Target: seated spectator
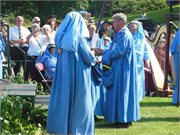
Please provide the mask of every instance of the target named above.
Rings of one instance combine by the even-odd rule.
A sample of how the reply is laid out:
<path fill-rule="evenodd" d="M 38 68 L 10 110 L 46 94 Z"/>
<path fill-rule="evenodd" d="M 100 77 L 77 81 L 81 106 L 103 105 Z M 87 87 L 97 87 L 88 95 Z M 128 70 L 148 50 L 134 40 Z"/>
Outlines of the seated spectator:
<path fill-rule="evenodd" d="M 55 14 L 51 15 L 48 17 L 48 20 L 52 19 L 53 20 L 56 22 L 57 20 L 57 15 L 53 15 Z"/>
<path fill-rule="evenodd" d="M 37 16 L 35 16 L 32 21 L 32 25 L 36 23 L 37 24 L 39 25 L 40 28 L 41 22 L 41 21 L 39 17 Z M 27 28 L 30 30 L 28 31 L 32 32 L 32 26 L 31 26 Z"/>
<path fill-rule="evenodd" d="M 26 55 L 28 48 L 27 39 L 26 39 L 30 32 L 27 28 L 23 26 L 24 22 L 24 18 L 21 16 L 17 16 L 16 19 L 16 25 L 10 28 L 9 31 L 9 37 L 10 47 L 10 51 L 11 61 L 12 59 L 15 63 L 15 67 L 14 65 L 13 69 L 16 76 L 17 74 L 22 72 L 20 72 L 21 67 L 23 67 L 24 75 L 24 77 L 25 81 L 27 77 L 26 75 L 25 64 Z"/>
<path fill-rule="evenodd" d="M 37 58 L 40 54 L 44 52 L 47 47 L 49 42 L 49 38 L 47 32 L 45 32 L 45 35 L 43 35 L 41 34 L 39 25 L 35 23 L 35 24 L 32 25 L 32 33 L 28 35 L 27 40 L 28 45 L 29 43 L 29 47 L 27 53 L 28 57 L 27 55 L 28 64 L 27 62 L 26 73 L 26 78 L 27 76 L 26 80 L 29 80 L 31 77 L 31 80 L 37 80 L 35 81 L 39 82 L 41 81 L 41 77 L 38 73 L 38 72 L 35 68 L 35 63 Z"/>
<path fill-rule="evenodd" d="M 55 48 L 55 45 L 53 44 L 49 44 L 44 54 L 41 59 L 42 64 L 43 63 L 45 70 L 45 78 L 52 80 L 53 79 L 54 71 L 55 73 L 56 64 L 57 60 L 56 57 L 53 56 Z"/>
<path fill-rule="evenodd" d="M 54 44 L 55 32 L 52 32 L 51 27 L 49 24 L 44 24 L 46 25 L 43 25 L 42 29 L 42 33 L 43 35 L 47 35 L 47 36 L 49 40 L 49 41 L 47 45 L 48 47 L 48 44 Z"/>

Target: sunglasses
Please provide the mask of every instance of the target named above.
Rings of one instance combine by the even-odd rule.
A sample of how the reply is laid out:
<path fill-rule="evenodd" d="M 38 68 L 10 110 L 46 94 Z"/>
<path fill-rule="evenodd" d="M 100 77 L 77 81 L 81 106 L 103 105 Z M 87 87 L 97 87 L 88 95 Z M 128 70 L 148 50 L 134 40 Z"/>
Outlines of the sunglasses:
<path fill-rule="evenodd" d="M 42 21 L 34 21 L 34 23 L 40 23 Z"/>

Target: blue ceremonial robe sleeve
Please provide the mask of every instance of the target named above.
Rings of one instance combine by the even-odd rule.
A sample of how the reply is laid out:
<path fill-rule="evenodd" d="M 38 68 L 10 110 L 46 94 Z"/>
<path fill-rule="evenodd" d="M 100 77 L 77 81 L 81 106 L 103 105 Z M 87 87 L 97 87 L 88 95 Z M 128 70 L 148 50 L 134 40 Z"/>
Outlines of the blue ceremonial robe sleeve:
<path fill-rule="evenodd" d="M 89 46 L 86 39 L 85 38 L 81 38 L 80 41 L 80 43 L 79 50 L 81 54 L 83 59 L 87 64 L 91 64 L 96 62 L 96 59 L 94 55 L 92 54 Z"/>
<path fill-rule="evenodd" d="M 55 66 L 56 66 L 51 60 L 47 59 L 46 59 L 44 63 L 46 69 L 47 69 L 51 72 L 55 72 Z"/>
<path fill-rule="evenodd" d="M 122 38 L 119 42 L 118 40 L 118 44 L 112 47 L 111 51 L 110 52 L 110 58 L 113 59 L 120 57 L 122 57 L 125 53 L 125 52 L 129 50 L 126 50 L 127 46 L 129 43 L 128 44 L 129 41 L 127 37 Z"/>
<path fill-rule="evenodd" d="M 110 66 L 111 59 L 114 59 L 119 57 L 123 57 L 123 55 L 127 52 L 131 50 L 131 48 L 126 46 L 131 43 L 128 43 L 131 41 L 127 39 L 129 38 L 127 37 L 123 37 L 125 38 L 120 38 L 120 39 L 117 43 L 111 44 L 112 46 L 112 48 L 104 52 L 103 57 L 102 59 L 103 63 L 109 64 Z"/>

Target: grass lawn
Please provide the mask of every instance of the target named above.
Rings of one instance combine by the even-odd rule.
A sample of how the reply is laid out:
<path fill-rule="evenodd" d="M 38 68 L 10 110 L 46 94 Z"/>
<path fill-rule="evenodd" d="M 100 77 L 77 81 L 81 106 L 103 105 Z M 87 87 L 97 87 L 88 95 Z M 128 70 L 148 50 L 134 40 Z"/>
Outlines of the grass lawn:
<path fill-rule="evenodd" d="M 141 103 L 141 120 L 137 122 L 133 122 L 133 126 L 127 129 L 122 129 L 110 128 L 111 124 L 104 122 L 102 117 L 100 121 L 96 122 L 95 133 L 97 135 L 180 135 L 180 106 L 178 109 L 176 106 L 172 105 L 172 98 L 149 97 L 148 97 L 146 97 Z"/>
<path fill-rule="evenodd" d="M 169 7 L 165 8 L 157 10 L 147 11 L 146 13 L 146 17 L 151 19 L 155 24 L 161 24 L 167 22 L 167 20 L 166 16 L 169 12 Z M 142 13 L 138 12 L 137 13 L 127 14 L 128 22 L 131 21 L 136 18 L 140 18 L 140 14 Z M 180 5 L 175 5 L 177 6 L 173 6 L 173 13 L 180 13 Z M 103 20 L 112 20 L 112 17 L 104 17 Z M 178 23 L 175 23 L 179 26 L 180 26 L 179 21 L 180 20 L 175 21 Z"/>

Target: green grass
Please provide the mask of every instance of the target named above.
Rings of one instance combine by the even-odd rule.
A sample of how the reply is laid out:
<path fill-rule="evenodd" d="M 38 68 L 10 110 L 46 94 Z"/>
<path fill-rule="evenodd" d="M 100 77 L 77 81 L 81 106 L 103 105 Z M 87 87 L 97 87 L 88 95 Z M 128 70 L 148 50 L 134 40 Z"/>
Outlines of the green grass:
<path fill-rule="evenodd" d="M 151 19 L 154 23 L 159 24 L 161 24 L 167 22 L 166 14 L 170 13 L 169 12 L 169 7 L 168 7 L 166 8 L 165 8 L 157 10 L 147 11 L 146 13 L 146 17 Z M 138 12 L 137 13 L 129 14 L 127 14 L 128 22 L 134 19 L 139 18 L 140 18 L 140 14 L 142 13 Z M 173 13 L 180 13 L 180 5 L 175 5 L 177 6 L 173 6 Z M 104 17 L 103 20 L 112 20 L 112 17 Z M 176 24 L 180 26 L 180 23 L 178 19 L 176 22 Z"/>
<path fill-rule="evenodd" d="M 147 15 L 147 17 L 153 20 L 156 24 L 160 24 L 167 21 L 166 15 L 169 13 L 169 8 L 166 8 L 158 10 L 148 12 Z M 178 6 L 173 6 L 173 13 L 179 13 L 180 11 L 180 5 L 176 5 Z"/>
<path fill-rule="evenodd" d="M 180 135 L 180 106 L 178 109 L 176 106 L 172 105 L 172 99 L 170 98 L 150 97 L 146 97 L 141 103 L 141 118 L 142 119 L 137 122 L 133 122 L 133 126 L 130 127 L 126 129 L 122 129 L 110 128 L 111 124 L 104 122 L 102 117 L 100 121 L 96 122 L 95 131 L 96 135 Z"/>

